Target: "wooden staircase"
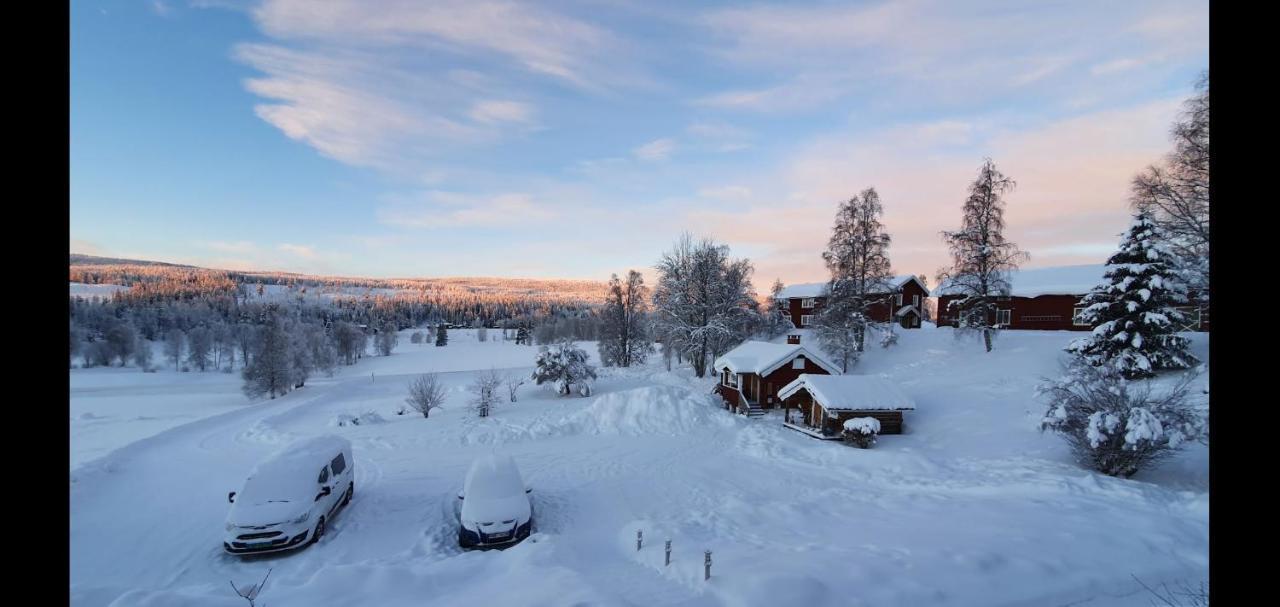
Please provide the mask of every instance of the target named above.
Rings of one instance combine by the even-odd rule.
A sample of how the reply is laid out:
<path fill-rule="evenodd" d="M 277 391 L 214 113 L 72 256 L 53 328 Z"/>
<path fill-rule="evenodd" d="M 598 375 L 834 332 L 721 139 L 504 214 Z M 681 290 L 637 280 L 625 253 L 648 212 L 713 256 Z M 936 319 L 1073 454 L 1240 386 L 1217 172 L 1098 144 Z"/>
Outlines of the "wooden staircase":
<path fill-rule="evenodd" d="M 766 411 L 757 403 L 746 402 L 746 416 L 750 418 L 764 417 Z"/>

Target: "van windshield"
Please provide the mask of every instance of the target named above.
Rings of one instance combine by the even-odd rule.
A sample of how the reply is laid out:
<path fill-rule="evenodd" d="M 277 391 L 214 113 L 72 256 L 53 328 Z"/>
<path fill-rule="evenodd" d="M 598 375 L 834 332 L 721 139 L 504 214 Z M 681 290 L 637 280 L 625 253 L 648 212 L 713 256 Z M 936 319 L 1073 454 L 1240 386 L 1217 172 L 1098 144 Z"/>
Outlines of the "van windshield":
<path fill-rule="evenodd" d="M 294 469 L 287 467 L 271 467 L 258 469 L 246 480 L 243 491 L 237 496 L 237 501 L 255 504 L 273 502 L 308 502 L 314 499 L 320 488 L 317 478 L 319 466 L 314 469 Z"/>

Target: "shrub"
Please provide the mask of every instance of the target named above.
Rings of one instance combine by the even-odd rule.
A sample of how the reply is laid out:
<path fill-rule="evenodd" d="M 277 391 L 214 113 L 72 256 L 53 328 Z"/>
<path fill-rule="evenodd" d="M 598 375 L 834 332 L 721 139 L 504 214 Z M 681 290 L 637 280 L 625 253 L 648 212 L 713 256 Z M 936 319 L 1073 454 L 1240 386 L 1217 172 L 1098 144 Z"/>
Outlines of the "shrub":
<path fill-rule="evenodd" d="M 1043 382 L 1036 392 L 1049 399 L 1047 411 L 1040 428 L 1058 433 L 1069 444 L 1074 456 L 1082 466 L 1108 475 L 1127 478 L 1173 454 L 1189 441 L 1207 440 L 1204 416 L 1188 402 L 1189 387 L 1196 374 L 1187 373 L 1166 393 L 1153 397 L 1149 385 L 1129 383 L 1115 365 L 1107 364 L 1095 367 L 1076 357 L 1068 363 L 1064 377 Z"/>
<path fill-rule="evenodd" d="M 845 442 L 864 449 L 873 446 L 876 442 L 880 427 L 879 420 L 871 417 L 862 417 L 847 419 L 843 425 L 843 438 Z"/>

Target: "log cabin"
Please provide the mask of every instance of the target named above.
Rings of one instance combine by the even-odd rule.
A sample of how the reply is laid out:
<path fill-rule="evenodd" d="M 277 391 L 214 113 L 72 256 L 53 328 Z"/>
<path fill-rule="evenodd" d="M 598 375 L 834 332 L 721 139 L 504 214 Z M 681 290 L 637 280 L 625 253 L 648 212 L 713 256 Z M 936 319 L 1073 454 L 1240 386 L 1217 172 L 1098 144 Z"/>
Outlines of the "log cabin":
<path fill-rule="evenodd" d="M 1080 302 L 1095 286 L 1104 282 L 1105 264 L 1087 264 L 1020 270 L 1010 273 L 1010 293 L 997 298 L 994 318 L 989 316 L 988 321 L 1003 329 L 1018 330 L 1063 330 L 1088 331 L 1093 327 L 1082 319 L 1083 307 Z M 962 297 L 956 289 L 944 282 L 931 293 L 938 298 L 937 326 L 959 326 L 961 310 L 949 306 Z M 1176 329 L 1180 331 L 1210 331 L 1208 307 L 1188 305 L 1179 309 L 1185 313 L 1189 322 Z"/>
<path fill-rule="evenodd" d="M 920 328 L 923 306 L 930 294 L 923 282 L 915 274 L 890 277 L 891 292 L 876 295 L 881 301 L 871 306 L 867 313 L 873 320 L 879 322 L 895 322 L 904 328 Z M 778 294 L 775 304 L 790 316 L 793 325 L 797 328 L 808 328 L 827 302 L 827 283 L 805 283 L 786 287 Z"/>
<path fill-rule="evenodd" d="M 719 382 L 714 391 L 722 397 L 726 407 L 753 417 L 763 415 L 765 409 L 779 406 L 778 390 L 802 374 L 820 375 L 840 373 L 839 368 L 816 353 L 798 344 L 782 344 L 757 341 L 747 341 L 715 360 L 712 367 L 719 375 Z"/>
<path fill-rule="evenodd" d="M 901 434 L 903 426 L 903 412 L 915 410 L 915 403 L 890 382 L 877 376 L 863 375 L 818 375 L 802 374 L 777 392 L 783 404 L 785 424 L 810 435 L 822 438 L 840 437 L 845 420 L 860 417 L 871 417 L 879 421 L 881 427 L 880 434 Z M 793 416 L 792 410 L 797 410 L 800 415 Z"/>

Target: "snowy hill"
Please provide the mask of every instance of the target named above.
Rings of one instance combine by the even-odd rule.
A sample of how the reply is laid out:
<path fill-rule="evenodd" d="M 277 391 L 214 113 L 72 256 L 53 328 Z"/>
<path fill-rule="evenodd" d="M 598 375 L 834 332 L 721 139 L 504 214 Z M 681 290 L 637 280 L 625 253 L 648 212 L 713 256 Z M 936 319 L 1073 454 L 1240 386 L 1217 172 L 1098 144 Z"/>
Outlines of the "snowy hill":
<path fill-rule="evenodd" d="M 276 400 L 249 402 L 239 395 L 236 375 L 93 369 L 71 370 L 71 597 L 74 605 L 243 605 L 227 585 L 257 582 L 273 568 L 260 602 L 275 607 L 314 605 L 787 605 L 1127 605 L 1145 603 L 1133 575 L 1151 585 L 1208 579 L 1208 452 L 1201 444 L 1128 481 L 1096 475 L 1074 465 L 1062 441 L 1035 428 L 1044 407 L 1032 395 L 1040 376 L 1056 375 L 1061 348 L 1078 333 L 1025 331 L 1000 334 L 993 352 L 928 325 L 901 333 L 896 348 L 870 350 L 855 371 L 889 379 L 916 403 L 902 435 L 886 436 L 869 451 L 816 440 L 781 426 L 777 415 L 751 420 L 725 412 L 709 394 L 713 378 L 694 378 L 687 367 L 664 371 L 660 357 L 644 368 L 602 370 L 592 398 L 557 397 L 551 389 L 525 384 L 516 403 L 503 402 L 489 419 L 476 419 L 467 407 L 469 382 L 483 369 L 528 376 L 537 349 L 500 341 L 479 342 L 472 331 L 453 331 L 448 347 L 410 344 L 406 334 L 390 357 L 371 357 Z M 220 546 L 229 491 L 237 490 L 254 463 L 289 440 L 333 432 L 354 443 L 355 497 L 321 542 L 296 553 L 246 560 L 225 556 Z M 537 532 L 527 541 L 506 551 L 464 552 L 456 547 L 455 494 L 472 459 L 495 450 L 513 455 L 534 492 Z M 439 371 L 449 391 L 446 405 L 428 418 L 396 415 L 411 379 L 425 370 Z M 1208 361 L 1208 334 L 1192 334 L 1194 354 Z M 368 424 L 335 426 L 335 418 L 369 413 Z M 712 579 L 703 582 L 703 550 L 713 550 Z M 673 540 L 672 564 L 664 567 L 662 542 Z M 635 530 L 644 530 L 644 548 L 635 550 Z"/>

